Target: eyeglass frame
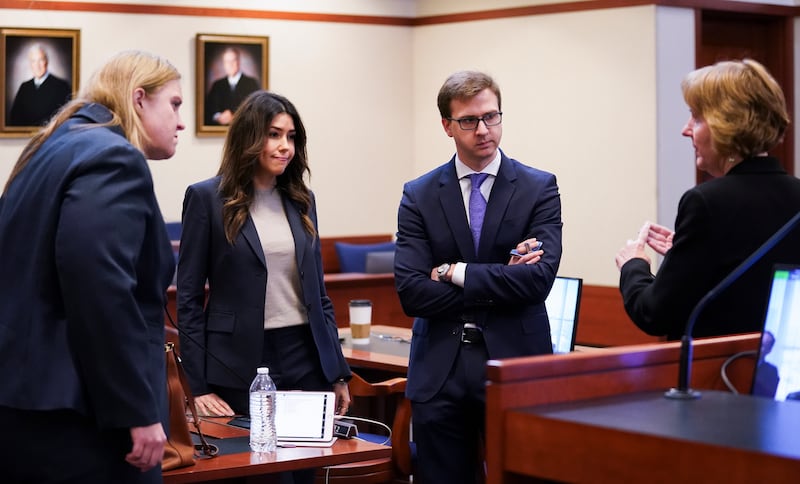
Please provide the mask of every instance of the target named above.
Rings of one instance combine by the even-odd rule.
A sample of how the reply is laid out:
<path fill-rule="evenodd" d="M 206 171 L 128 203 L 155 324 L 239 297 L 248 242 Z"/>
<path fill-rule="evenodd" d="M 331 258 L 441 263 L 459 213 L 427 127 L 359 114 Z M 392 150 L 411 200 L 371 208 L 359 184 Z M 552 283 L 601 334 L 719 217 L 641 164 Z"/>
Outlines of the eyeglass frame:
<path fill-rule="evenodd" d="M 472 131 L 477 130 L 481 120 L 487 128 L 495 126 L 502 124 L 502 111 L 497 111 L 495 112 L 487 113 L 480 116 L 469 116 L 461 118 L 457 118 L 447 117 L 446 119 L 449 121 L 456 121 L 458 125 L 461 130 Z M 461 123 L 467 121 L 471 121 L 475 119 L 475 127 L 471 128 L 465 128 Z M 497 123 L 489 124 L 485 118 L 495 116 L 495 115 L 499 116 L 499 120 Z"/>

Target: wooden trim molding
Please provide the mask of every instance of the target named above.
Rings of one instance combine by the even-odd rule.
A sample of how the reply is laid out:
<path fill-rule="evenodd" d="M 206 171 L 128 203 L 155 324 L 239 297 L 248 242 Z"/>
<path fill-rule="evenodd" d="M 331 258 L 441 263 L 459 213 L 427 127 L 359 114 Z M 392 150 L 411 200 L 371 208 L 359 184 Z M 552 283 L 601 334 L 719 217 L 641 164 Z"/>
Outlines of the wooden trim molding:
<path fill-rule="evenodd" d="M 757 14 L 787 16 L 800 16 L 800 7 L 758 4 L 727 0 L 587 0 L 520 7 L 418 17 L 414 21 L 413 26 L 427 25 L 528 16 L 595 10 L 644 6 L 648 5 L 716 10 Z"/>
<path fill-rule="evenodd" d="M 587 0 L 468 12 L 416 17 L 378 16 L 246 9 L 165 5 L 151 5 L 73 1 L 31 0 L 0 0 L 0 9 L 6 9 L 117 13 L 124 14 L 139 14 L 258 19 L 400 26 L 416 27 L 420 26 L 549 14 L 644 6 L 648 5 L 703 9 L 793 17 L 800 16 L 800 7 L 751 3 L 729 0 Z"/>
<path fill-rule="evenodd" d="M 334 23 L 366 24 L 404 26 L 413 26 L 413 18 L 398 17 L 316 13 L 226 8 L 212 7 L 200 7 L 165 5 L 148 5 L 75 1 L 71 2 L 7 0 L 0 0 L 0 8 L 7 9 L 98 12 L 109 13 L 187 16 L 207 17 L 236 18 L 323 22 Z"/>

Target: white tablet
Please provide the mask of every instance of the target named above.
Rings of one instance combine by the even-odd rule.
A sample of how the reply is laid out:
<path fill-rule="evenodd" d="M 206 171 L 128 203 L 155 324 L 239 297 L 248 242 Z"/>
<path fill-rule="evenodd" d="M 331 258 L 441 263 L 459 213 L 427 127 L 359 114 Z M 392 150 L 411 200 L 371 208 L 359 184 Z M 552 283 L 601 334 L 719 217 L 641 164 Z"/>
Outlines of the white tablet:
<path fill-rule="evenodd" d="M 334 441 L 333 429 L 336 401 L 335 394 L 331 392 L 285 391 L 277 391 L 276 396 L 276 411 L 275 416 L 276 430 L 279 443 L 295 443 L 299 445 L 313 445 L 313 443 L 330 444 Z"/>

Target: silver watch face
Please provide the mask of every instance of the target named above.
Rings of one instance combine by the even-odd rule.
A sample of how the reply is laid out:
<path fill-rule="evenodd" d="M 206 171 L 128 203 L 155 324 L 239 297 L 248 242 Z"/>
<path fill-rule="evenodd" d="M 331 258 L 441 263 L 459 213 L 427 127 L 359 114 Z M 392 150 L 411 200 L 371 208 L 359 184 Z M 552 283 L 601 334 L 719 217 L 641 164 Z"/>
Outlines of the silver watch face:
<path fill-rule="evenodd" d="M 440 265 L 437 270 L 438 274 L 441 275 L 445 274 L 448 270 L 449 268 L 449 264 L 447 263 Z"/>

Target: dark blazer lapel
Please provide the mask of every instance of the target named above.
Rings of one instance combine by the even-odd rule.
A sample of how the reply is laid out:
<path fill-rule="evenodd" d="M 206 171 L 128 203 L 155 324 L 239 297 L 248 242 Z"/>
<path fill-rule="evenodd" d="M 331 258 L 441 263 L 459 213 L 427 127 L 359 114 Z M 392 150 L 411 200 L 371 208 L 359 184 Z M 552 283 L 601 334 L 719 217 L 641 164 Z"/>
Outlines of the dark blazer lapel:
<path fill-rule="evenodd" d="M 264 256 L 263 249 L 254 224 L 249 214 L 242 228 L 241 233 L 243 237 L 247 242 L 254 253 L 264 268 L 266 268 L 266 264 Z"/>
<path fill-rule="evenodd" d="M 306 247 L 311 245 L 308 241 L 308 235 L 304 228 L 299 209 L 295 206 L 293 202 L 282 196 L 283 201 L 283 205 L 294 240 L 296 257 L 298 268 L 302 268 Z"/>
<path fill-rule="evenodd" d="M 509 207 L 510 201 L 515 190 L 516 173 L 511 160 L 504 155 L 502 155 L 500 166 L 492 187 L 490 196 L 487 205 L 479 243 L 480 251 L 479 256 L 483 256 L 494 245 L 493 243 L 499 232 L 501 224 Z"/>
<path fill-rule="evenodd" d="M 440 178 L 440 183 L 439 198 L 445 217 L 448 221 L 457 245 L 464 261 L 470 261 L 475 259 L 475 249 L 467 219 L 460 185 L 456 175 L 454 157 L 442 172 Z"/>

